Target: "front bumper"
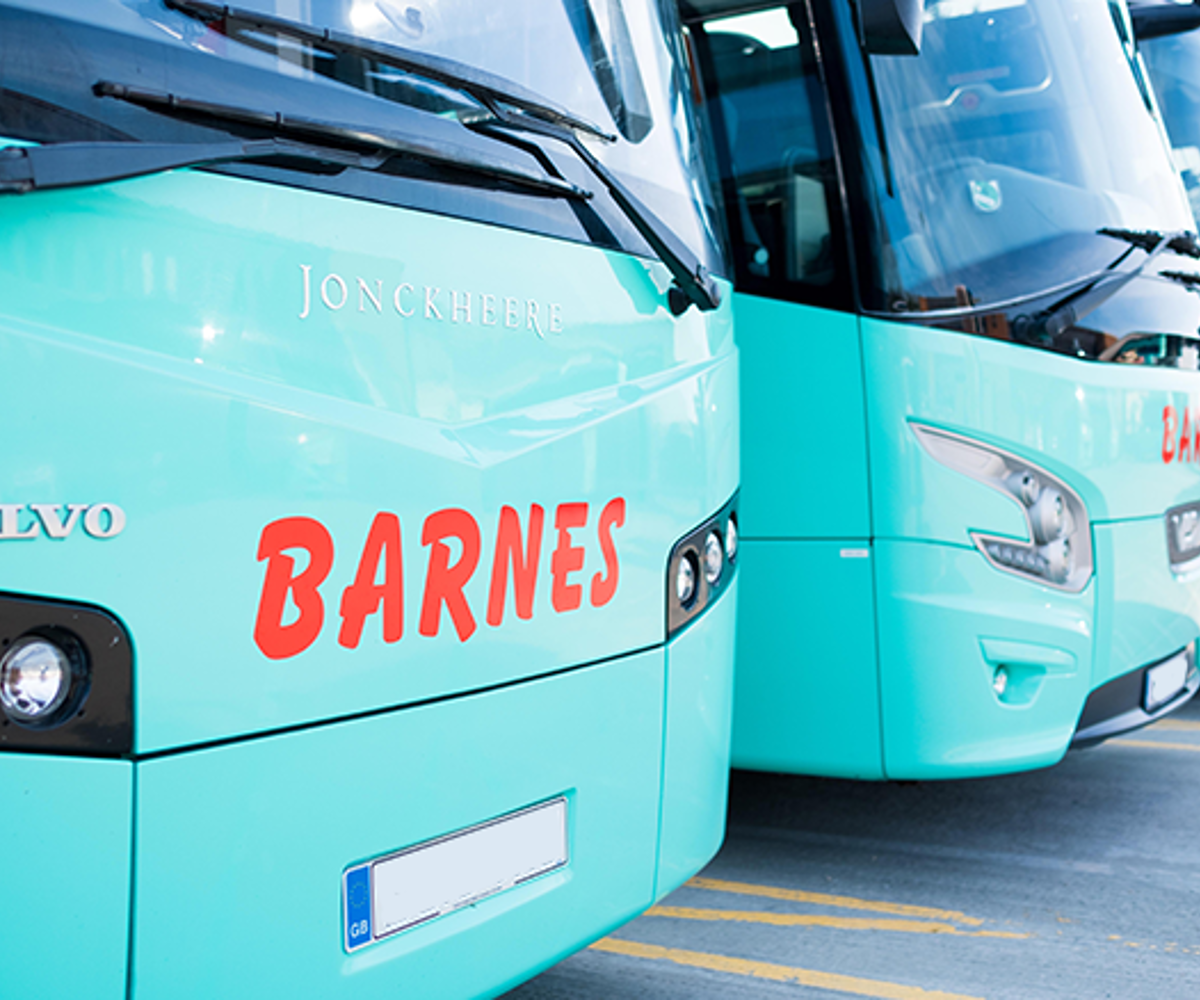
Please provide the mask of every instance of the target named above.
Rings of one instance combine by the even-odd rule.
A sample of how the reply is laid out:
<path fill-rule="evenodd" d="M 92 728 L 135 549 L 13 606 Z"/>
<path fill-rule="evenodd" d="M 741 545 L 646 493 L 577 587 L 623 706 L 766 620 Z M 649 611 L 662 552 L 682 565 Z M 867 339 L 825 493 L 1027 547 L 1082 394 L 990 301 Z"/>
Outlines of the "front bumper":
<path fill-rule="evenodd" d="M 0 948 L 5 995 L 100 1000 L 278 996 L 467 998 L 497 995 L 637 915 L 708 862 L 723 837 L 729 743 L 736 582 L 708 612 L 667 646 L 489 692 L 312 728 L 130 762 L 0 753 L 0 808 L 7 819 L 0 840 L 10 858 L 30 857 L 5 883 L 23 902 L 0 910 Z M 343 945 L 341 875 L 347 867 L 561 794 L 568 800 L 570 862 L 567 867 L 348 954 Z"/>
<path fill-rule="evenodd" d="M 972 549 L 910 541 L 880 541 L 875 546 L 877 581 L 885 770 L 889 778 L 949 778 L 1001 773 L 1054 764 L 1071 747 L 1087 746 L 1162 718 L 1185 703 L 1200 685 L 1193 669 L 1181 694 L 1149 713 L 1141 706 L 1145 671 L 1192 644 L 1200 634 L 1200 574 L 1179 578 L 1170 569 L 1162 517 L 1094 524 L 1095 576 L 1079 596 L 1041 587 L 993 569 Z M 991 683 L 1000 666 L 1008 673 L 1008 689 L 999 695 Z"/>

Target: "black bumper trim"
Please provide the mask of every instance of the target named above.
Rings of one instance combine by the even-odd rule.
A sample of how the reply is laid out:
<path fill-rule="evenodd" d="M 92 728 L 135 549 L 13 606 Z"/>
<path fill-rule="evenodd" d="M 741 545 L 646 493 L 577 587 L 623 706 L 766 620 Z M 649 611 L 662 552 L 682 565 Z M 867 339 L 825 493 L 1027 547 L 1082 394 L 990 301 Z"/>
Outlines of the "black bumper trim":
<path fill-rule="evenodd" d="M 1094 746 L 1105 740 L 1137 729 L 1155 722 L 1186 704 L 1200 688 L 1200 673 L 1197 669 L 1194 642 L 1182 650 L 1113 679 L 1092 692 L 1086 702 L 1071 742 L 1072 750 Z M 1148 670 L 1177 656 L 1180 652 L 1187 652 L 1189 669 L 1184 689 L 1172 700 L 1150 712 L 1143 707 L 1146 674 Z"/>

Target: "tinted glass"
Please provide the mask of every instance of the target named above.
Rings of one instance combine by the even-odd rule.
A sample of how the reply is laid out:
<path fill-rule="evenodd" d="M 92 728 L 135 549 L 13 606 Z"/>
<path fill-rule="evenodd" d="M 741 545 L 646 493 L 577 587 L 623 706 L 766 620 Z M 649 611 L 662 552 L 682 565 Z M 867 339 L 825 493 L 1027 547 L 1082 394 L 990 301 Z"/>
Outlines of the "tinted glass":
<path fill-rule="evenodd" d="M 869 63 L 882 120 L 877 128 L 869 113 L 859 119 L 866 146 L 876 145 L 880 154 L 869 161 L 874 201 L 874 308 L 890 311 L 911 311 L 992 303 L 1030 294 L 1106 266 L 1127 248 L 1096 233 L 1104 227 L 1190 231 L 1196 226 L 1167 152 L 1139 61 L 1133 51 L 1124 6 L 1102 0 L 942 0 L 928 4 L 920 56 L 872 56 Z M 846 37 L 860 59 L 850 28 Z"/>
<path fill-rule="evenodd" d="M 781 5 L 746 14 L 718 15 L 693 25 L 701 44 L 707 110 L 721 147 L 722 182 L 739 288 L 803 300 L 824 301 L 834 296 L 839 279 L 840 215 L 833 145 L 826 116 L 823 86 L 809 40 L 805 38 L 802 5 Z"/>
<path fill-rule="evenodd" d="M 1194 211 L 1200 212 L 1200 32 L 1194 31 L 1185 34 L 1158 38 L 1141 43 L 1140 48 L 1149 73 L 1170 138 L 1175 162 L 1185 183 Z"/>
<path fill-rule="evenodd" d="M 329 51 L 231 18 L 209 23 L 168 8 L 161 0 L 56 0 L 0 3 L 0 132 L 12 138 L 48 141 L 125 138 L 181 142 L 213 137 L 214 122 L 171 118 L 95 97 L 92 87 L 103 78 L 189 97 L 407 135 L 482 152 L 540 175 L 545 168 L 536 149 L 516 149 L 463 127 L 486 113 L 476 100 L 460 90 L 372 60 Z M 722 270 L 711 228 L 711 196 L 698 150 L 686 84 L 675 58 L 679 32 L 671 6 L 606 0 L 446 0 L 440 3 L 345 0 L 245 0 L 244 9 L 456 61 L 500 75 L 616 135 L 615 143 L 591 142 L 598 155 L 714 270 Z M 431 208 L 603 243 L 645 248 L 623 219 L 609 217 L 600 191 L 593 212 L 495 193 L 482 200 L 459 191 L 442 193 Z M 289 181 L 407 205 L 420 198 L 411 185 L 371 177 L 290 177 Z M 573 181 L 591 190 L 598 184 L 560 145 L 546 139 L 546 155 Z M 400 171 L 410 178 L 423 173 L 409 165 Z"/>

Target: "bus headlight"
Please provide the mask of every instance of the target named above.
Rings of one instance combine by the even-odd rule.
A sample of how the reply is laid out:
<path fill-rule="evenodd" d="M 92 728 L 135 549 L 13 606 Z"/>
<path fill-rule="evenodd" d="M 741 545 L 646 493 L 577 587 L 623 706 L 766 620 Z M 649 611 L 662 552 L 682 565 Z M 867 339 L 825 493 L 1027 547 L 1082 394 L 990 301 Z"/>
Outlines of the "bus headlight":
<path fill-rule="evenodd" d="M 1093 562 L 1089 516 L 1081 497 L 1064 482 L 1046 470 L 1008 452 L 958 434 L 921 424 L 910 425 L 925 451 L 938 462 L 1006 494 L 1022 507 L 1029 533 L 1028 541 L 970 531 L 973 543 L 994 567 L 1069 592 L 1082 592 L 1093 572 Z"/>
<path fill-rule="evenodd" d="M 667 562 L 666 632 L 668 640 L 698 617 L 717 600 L 735 576 L 738 542 L 736 525 L 738 497 L 736 493 L 718 512 L 690 531 L 673 546 Z"/>
<path fill-rule="evenodd" d="M 720 539 L 715 530 L 709 532 L 706 538 L 704 546 L 704 560 L 705 578 L 710 585 L 715 584 L 719 578 L 723 569 L 724 555 L 723 547 Z"/>
<path fill-rule="evenodd" d="M 696 596 L 698 575 L 696 567 L 696 559 L 693 553 L 685 553 L 678 561 L 676 576 L 675 591 L 677 600 L 682 607 L 687 608 L 691 606 Z"/>
<path fill-rule="evenodd" d="M 6 717 L 17 724 L 38 728 L 55 724 L 74 708 L 81 697 L 86 681 L 86 666 L 77 643 L 65 636 L 54 639 L 38 634 L 31 634 L 16 639 L 0 658 L 0 707 Z"/>

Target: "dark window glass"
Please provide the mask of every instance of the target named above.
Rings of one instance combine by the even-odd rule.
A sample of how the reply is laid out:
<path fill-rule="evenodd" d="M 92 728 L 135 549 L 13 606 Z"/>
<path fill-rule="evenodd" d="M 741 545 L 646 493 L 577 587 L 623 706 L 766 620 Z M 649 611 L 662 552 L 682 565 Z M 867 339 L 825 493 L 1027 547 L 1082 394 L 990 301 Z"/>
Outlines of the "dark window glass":
<path fill-rule="evenodd" d="M 738 284 L 743 290 L 821 304 L 844 302 L 845 278 L 843 269 L 839 188 L 822 82 L 802 18 L 802 5 L 780 6 L 745 14 L 712 16 L 693 24 L 701 50 L 707 108 L 719 148 L 718 158 Z"/>

